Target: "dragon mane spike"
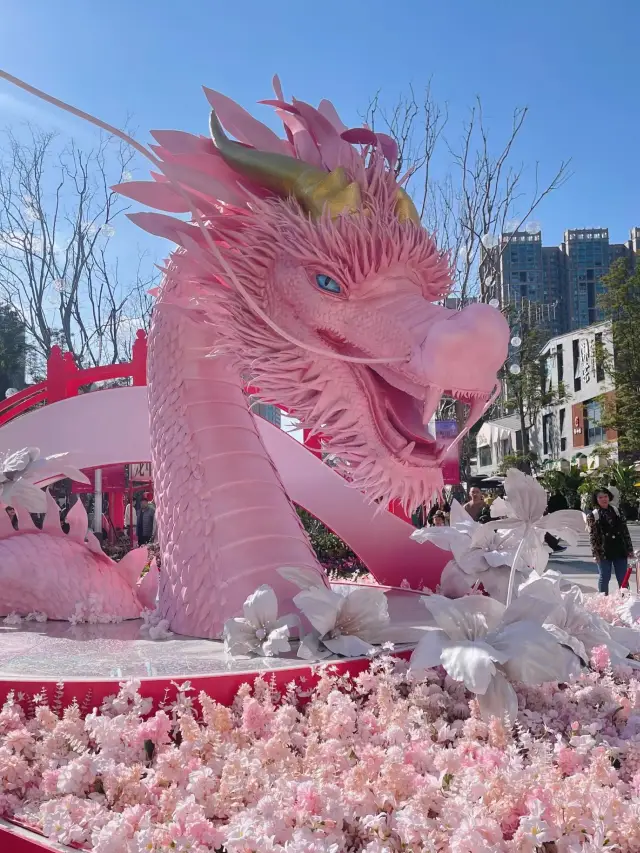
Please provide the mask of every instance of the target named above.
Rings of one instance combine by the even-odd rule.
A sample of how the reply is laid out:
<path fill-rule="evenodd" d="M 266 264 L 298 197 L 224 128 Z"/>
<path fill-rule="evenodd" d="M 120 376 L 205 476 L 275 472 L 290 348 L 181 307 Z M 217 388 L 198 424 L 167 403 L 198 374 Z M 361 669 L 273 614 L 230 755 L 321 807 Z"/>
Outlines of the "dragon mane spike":
<path fill-rule="evenodd" d="M 326 205 L 332 218 L 347 210 L 350 214 L 360 210 L 362 202 L 360 188 L 356 182 L 350 182 L 344 169 L 340 167 L 328 172 L 286 155 L 258 151 L 230 140 L 226 135 L 213 109 L 210 118 L 211 135 L 223 160 L 233 169 L 258 184 L 271 190 L 281 196 L 293 196 L 310 216 L 320 217 Z"/>

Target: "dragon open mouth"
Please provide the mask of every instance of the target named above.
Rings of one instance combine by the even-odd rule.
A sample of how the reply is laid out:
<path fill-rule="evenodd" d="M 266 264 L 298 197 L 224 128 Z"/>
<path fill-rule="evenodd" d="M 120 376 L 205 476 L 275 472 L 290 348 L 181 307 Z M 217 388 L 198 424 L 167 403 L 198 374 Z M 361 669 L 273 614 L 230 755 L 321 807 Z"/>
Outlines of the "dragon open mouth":
<path fill-rule="evenodd" d="M 371 368 L 365 367 L 361 372 L 371 410 L 382 441 L 393 455 L 402 460 L 410 460 L 414 463 L 430 465 L 438 464 L 455 443 L 459 441 L 477 421 L 484 411 L 491 397 L 489 394 L 473 394 L 460 390 L 431 387 L 421 388 L 421 398 L 396 387 Z M 462 430 L 456 439 L 439 440 L 430 432 L 429 427 L 443 396 L 451 397 L 469 406 Z"/>
<path fill-rule="evenodd" d="M 375 369 L 369 366 L 359 365 L 357 371 L 381 440 L 391 455 L 401 460 L 432 467 L 438 465 L 447 454 L 464 436 L 479 419 L 491 401 L 496 397 L 499 386 L 491 393 L 451 388 L 447 389 L 410 380 L 381 365 Z M 429 430 L 429 425 L 436 413 L 443 397 L 450 397 L 468 406 L 466 417 L 462 428 L 455 439 L 438 440 Z M 318 330 L 319 337 L 334 349 L 346 354 L 362 357 L 367 355 L 347 343 L 343 336 L 324 330 Z"/>

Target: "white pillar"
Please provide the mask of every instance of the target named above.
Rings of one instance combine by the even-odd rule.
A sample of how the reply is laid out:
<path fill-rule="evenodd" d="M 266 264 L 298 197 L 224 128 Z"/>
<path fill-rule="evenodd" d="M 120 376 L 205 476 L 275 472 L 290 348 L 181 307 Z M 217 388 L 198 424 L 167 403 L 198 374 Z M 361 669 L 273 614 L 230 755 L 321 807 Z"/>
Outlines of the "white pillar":
<path fill-rule="evenodd" d="M 94 506 L 93 529 L 96 534 L 101 535 L 102 529 L 102 470 L 98 467 L 94 473 L 95 478 L 94 493 Z"/>

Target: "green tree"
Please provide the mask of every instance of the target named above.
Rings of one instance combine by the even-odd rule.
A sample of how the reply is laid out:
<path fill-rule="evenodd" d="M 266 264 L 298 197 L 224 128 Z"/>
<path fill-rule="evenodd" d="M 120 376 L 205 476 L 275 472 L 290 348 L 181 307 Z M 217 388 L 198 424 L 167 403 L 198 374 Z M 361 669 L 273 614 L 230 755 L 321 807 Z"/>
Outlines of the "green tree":
<path fill-rule="evenodd" d="M 7 305 L 0 304 L 0 402 L 4 400 L 6 391 L 11 387 L 17 386 L 20 388 L 24 386 L 25 364 L 27 353 L 27 345 L 25 339 L 25 330 L 18 314 Z"/>
<path fill-rule="evenodd" d="M 545 332 L 537 323 L 536 306 L 523 299 L 520 304 L 506 307 L 505 312 L 514 333 L 522 341 L 518 347 L 512 347 L 511 353 L 503 372 L 503 386 L 505 393 L 505 408 L 508 413 L 517 416 L 520 424 L 521 446 L 518 456 L 518 467 L 530 474 L 535 459 L 535 448 L 531 447 L 530 434 L 534 429 L 541 410 L 559 401 L 562 393 L 548 388 L 546 364 L 546 358 L 541 355 L 541 350 L 546 340 Z"/>
<path fill-rule="evenodd" d="M 314 516 L 302 507 L 296 507 L 298 514 L 308 536 L 317 558 L 327 571 L 332 574 L 345 575 L 361 574 L 367 571 L 364 565 L 353 551 L 335 534 Z"/>
<path fill-rule="evenodd" d="M 560 493 L 566 498 L 570 508 L 579 508 L 580 504 L 580 490 L 584 481 L 583 472 L 578 466 L 572 465 L 568 471 L 556 470 L 547 470 L 541 478 L 541 483 L 548 492 L 552 494 Z"/>
<path fill-rule="evenodd" d="M 610 273 L 603 279 L 604 289 L 599 302 L 604 318 L 611 321 L 615 358 L 608 357 L 602 345 L 595 356 L 603 365 L 615 388 L 615 396 L 604 400 L 603 426 L 614 429 L 618 432 L 618 445 L 621 453 L 637 455 L 640 451 L 640 267 L 630 273 L 626 260 L 619 260 L 611 269 Z"/>

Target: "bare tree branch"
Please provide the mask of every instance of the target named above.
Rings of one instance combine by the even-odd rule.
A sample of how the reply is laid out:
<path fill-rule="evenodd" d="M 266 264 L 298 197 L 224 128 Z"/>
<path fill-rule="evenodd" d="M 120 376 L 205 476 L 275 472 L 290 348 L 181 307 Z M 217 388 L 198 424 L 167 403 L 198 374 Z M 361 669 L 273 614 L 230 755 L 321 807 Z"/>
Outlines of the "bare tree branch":
<path fill-rule="evenodd" d="M 84 366 L 118 362 L 129 358 L 136 328 L 147 325 L 152 301 L 146 292 L 156 279 L 150 260 L 139 259 L 134 277 L 122 278 L 112 243 L 115 227 L 127 207 L 110 187 L 127 179 L 133 155 L 122 142 L 102 135 L 93 151 L 82 151 L 73 140 L 62 144 L 55 135 L 29 126 L 15 130 L 5 129 L 0 164 L 0 302 L 10 303 L 22 318 L 30 343 L 42 361 L 47 358 L 54 343 L 75 354 L 79 363 Z"/>

